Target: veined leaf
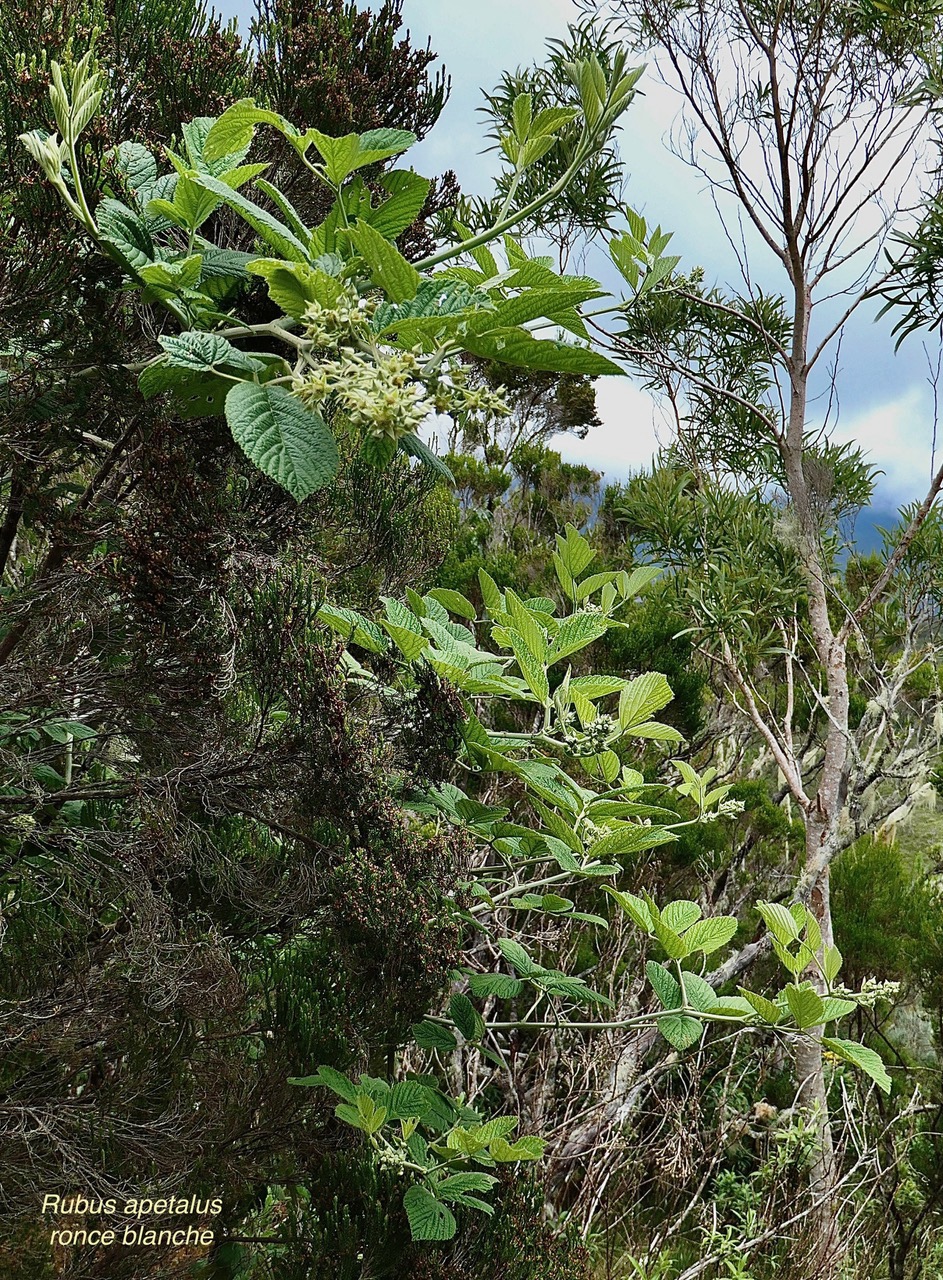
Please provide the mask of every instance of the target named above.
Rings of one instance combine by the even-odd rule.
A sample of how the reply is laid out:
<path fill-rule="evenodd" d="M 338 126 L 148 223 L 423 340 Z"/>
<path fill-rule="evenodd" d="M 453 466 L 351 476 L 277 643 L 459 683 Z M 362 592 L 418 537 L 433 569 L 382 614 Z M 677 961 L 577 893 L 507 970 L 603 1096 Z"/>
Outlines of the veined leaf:
<path fill-rule="evenodd" d="M 285 314 L 300 319 L 310 303 L 316 302 L 327 308 L 333 307 L 344 294 L 344 287 L 336 278 L 305 263 L 291 262 L 276 259 L 258 258 L 249 261 L 246 270 L 265 279 L 269 295 Z"/>
<path fill-rule="evenodd" d="M 646 974 L 663 1008 L 672 1010 L 682 1007 L 682 996 L 681 989 L 677 981 L 665 966 L 650 960 L 646 965 Z"/>
<path fill-rule="evenodd" d="M 300 263 L 309 262 L 309 254 L 307 248 L 284 224 L 258 205 L 248 199 L 221 180 L 207 174 L 195 173 L 191 175 L 195 183 L 218 196 L 238 213 L 255 230 L 262 240 L 276 250 L 281 257 Z"/>
<path fill-rule="evenodd" d="M 252 98 L 238 100 L 227 109 L 212 124 L 207 133 L 201 149 L 201 158 L 208 164 L 247 150 L 253 138 L 256 126 L 261 123 L 271 124 L 286 136 L 297 136 L 297 129 L 277 113 L 256 106 Z"/>
<path fill-rule="evenodd" d="M 222 368 L 255 374 L 263 368 L 263 364 L 240 350 L 220 335 L 199 331 L 187 331 L 177 335 L 160 335 L 158 341 L 166 353 L 170 364 L 177 367 L 205 373 L 217 368 Z"/>
<path fill-rule="evenodd" d="M 409 1187 L 405 1194 L 403 1202 L 409 1223 L 412 1239 L 418 1241 L 445 1241 L 453 1238 L 457 1229 L 456 1221 L 451 1211 L 424 1186 L 416 1184 Z"/>
<path fill-rule="evenodd" d="M 658 1019 L 658 1028 L 663 1037 L 677 1050 L 684 1051 L 699 1041 L 703 1033 L 704 1028 L 702 1022 L 686 1015 L 672 1015 Z"/>
<path fill-rule="evenodd" d="M 420 1048 L 449 1052 L 457 1048 L 457 1042 L 452 1032 L 439 1024 L 426 1020 L 421 1023 L 411 1026 L 411 1032 L 414 1040 Z"/>
<path fill-rule="evenodd" d="M 580 650 L 604 635 L 608 629 L 607 621 L 599 614 L 585 613 L 576 613 L 563 620 L 552 641 L 547 661 L 551 665 Z"/>
<path fill-rule="evenodd" d="M 431 186 L 430 181 L 409 170 L 393 170 L 382 175 L 379 182 L 390 194 L 389 198 L 369 214 L 368 221 L 385 239 L 393 241 L 415 221 L 424 205 Z"/>
<path fill-rule="evenodd" d="M 650 721 L 653 714 L 662 709 L 673 699 L 673 693 L 665 676 L 657 672 L 649 672 L 632 680 L 621 689 L 619 704 L 619 716 L 620 724 L 624 730 L 630 730 L 646 721 Z"/>
<path fill-rule="evenodd" d="M 689 954 L 699 951 L 707 955 L 716 951 L 728 943 L 737 932 L 738 922 L 736 917 L 712 917 L 699 921 L 690 927 L 684 934 L 684 941 Z"/>
<path fill-rule="evenodd" d="M 741 987 L 739 989 L 742 997 L 762 1019 L 772 1025 L 776 1025 L 780 1022 L 783 1015 L 782 1011 L 778 1005 L 764 996 Z"/>
<path fill-rule="evenodd" d="M 332 479 L 338 468 L 338 451 L 333 435 L 319 414 L 306 408 L 283 387 L 240 381 L 227 394 L 225 405 L 227 420 L 235 440 L 256 466 L 300 501 Z"/>
<path fill-rule="evenodd" d="M 819 1025 L 824 1021 L 825 1011 L 823 1002 L 816 992 L 810 987 L 799 987 L 790 983 L 785 989 L 785 993 L 787 1004 L 798 1028 L 802 1030 Z"/>
<path fill-rule="evenodd" d="M 469 987 L 475 996 L 481 998 L 492 996 L 502 999 L 509 999 L 514 998 L 520 994 L 524 986 L 522 980 L 503 974 L 475 974 L 469 976 Z"/>
<path fill-rule="evenodd" d="M 823 1047 L 844 1061 L 848 1062 L 865 1072 L 878 1086 L 884 1093 L 890 1093 L 892 1081 L 880 1056 L 872 1049 L 853 1041 L 823 1037 Z"/>
<path fill-rule="evenodd" d="M 530 369 L 554 372 L 584 374 L 588 376 L 615 375 L 624 376 L 624 370 L 601 354 L 587 348 L 552 339 L 538 340 L 522 328 L 509 327 L 495 329 L 481 334 L 473 333 L 462 334 L 460 330 L 456 338 L 469 352 L 482 358 Z"/>
<path fill-rule="evenodd" d="M 97 207 L 96 214 L 97 224 L 107 240 L 116 248 L 132 269 L 136 270 L 157 259 L 157 254 L 147 226 L 136 213 L 118 201 L 106 197 Z"/>
<path fill-rule="evenodd" d="M 404 302 L 416 297 L 422 278 L 413 266 L 396 248 L 368 223 L 360 221 L 356 226 L 347 230 L 347 234 L 359 254 L 363 257 L 371 271 L 374 282 L 382 288 L 392 302 Z"/>

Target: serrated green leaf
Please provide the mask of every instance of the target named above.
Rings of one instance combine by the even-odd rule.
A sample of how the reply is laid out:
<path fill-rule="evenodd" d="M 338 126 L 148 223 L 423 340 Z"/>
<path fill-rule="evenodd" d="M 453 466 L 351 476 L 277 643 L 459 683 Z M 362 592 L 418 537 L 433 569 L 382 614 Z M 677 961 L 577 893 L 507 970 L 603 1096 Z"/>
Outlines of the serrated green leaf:
<path fill-rule="evenodd" d="M 825 949 L 823 959 L 823 967 L 826 979 L 829 984 L 833 983 L 841 968 L 843 960 L 840 950 L 835 945 L 830 945 Z"/>
<path fill-rule="evenodd" d="M 503 999 L 514 998 L 520 994 L 524 987 L 524 983 L 519 979 L 503 974 L 475 974 L 469 976 L 469 987 L 475 996 L 481 998 L 492 996 Z"/>
<path fill-rule="evenodd" d="M 522 328 L 508 327 L 495 329 L 485 333 L 458 333 L 458 339 L 469 352 L 480 357 L 523 368 L 542 371 L 581 374 L 589 376 L 613 375 L 624 376 L 624 370 L 597 352 L 557 340 L 538 340 Z"/>
<path fill-rule="evenodd" d="M 118 201 L 106 197 L 97 207 L 96 218 L 99 228 L 107 240 L 116 248 L 132 270 L 136 271 L 157 259 L 157 253 L 151 235 L 142 219 L 132 210 Z"/>
<path fill-rule="evenodd" d="M 354 1103 L 357 1096 L 357 1088 L 346 1076 L 332 1068 L 321 1065 L 313 1076 L 298 1078 L 290 1078 L 290 1083 L 297 1085 L 326 1087 L 350 1103 Z"/>
<path fill-rule="evenodd" d="M 354 227 L 347 229 L 347 234 L 358 252 L 370 269 L 374 283 L 383 289 L 392 302 L 402 302 L 414 299 L 423 280 L 415 268 L 396 248 L 368 223 L 361 221 Z"/>
<path fill-rule="evenodd" d="M 602 885 L 603 890 L 615 899 L 619 904 L 642 930 L 647 933 L 651 933 L 652 927 L 652 917 L 646 904 L 642 899 L 631 894 L 622 892 L 608 885 Z"/>
<path fill-rule="evenodd" d="M 198 372 L 206 373 L 218 368 L 254 373 L 262 369 L 262 363 L 238 349 L 226 339 L 219 335 L 200 331 L 189 331 L 176 335 L 161 335 L 158 339 L 172 365 Z"/>
<path fill-rule="evenodd" d="M 448 1052 L 454 1050 L 457 1046 L 457 1042 L 452 1032 L 439 1024 L 427 1020 L 411 1026 L 411 1033 L 416 1044 L 421 1048 Z"/>
<path fill-rule="evenodd" d="M 777 1025 L 781 1021 L 782 1011 L 776 1003 L 761 995 L 740 987 L 741 995 L 763 1020 L 773 1025 Z"/>
<path fill-rule="evenodd" d="M 661 909 L 661 916 L 663 923 L 676 932 L 682 933 L 701 918 L 701 909 L 695 902 L 686 900 L 677 900 L 668 903 Z"/>
<path fill-rule="evenodd" d="M 430 181 L 408 170 L 393 170 L 382 175 L 379 182 L 390 194 L 389 198 L 369 214 L 368 221 L 385 239 L 393 241 L 415 221 L 425 204 L 431 185 Z"/>
<path fill-rule="evenodd" d="M 697 974 L 686 970 L 683 974 L 684 993 L 686 1005 L 701 1012 L 706 1012 L 712 1009 L 718 1002 L 718 997 L 710 984 Z"/>
<path fill-rule="evenodd" d="M 456 1233 L 457 1225 L 454 1216 L 449 1209 L 423 1186 L 414 1184 L 406 1191 L 403 1202 L 407 1215 L 412 1239 L 416 1241 L 445 1241 L 453 1238 Z"/>
<path fill-rule="evenodd" d="M 823 1002 L 817 993 L 810 987 L 801 987 L 791 984 L 785 988 L 786 1002 L 798 1028 L 802 1030 L 819 1025 L 823 1022 L 825 1013 Z"/>
<path fill-rule="evenodd" d="M 484 1023 L 480 1015 L 467 996 L 461 993 L 452 994 L 449 1004 L 449 1013 L 453 1022 L 466 1040 L 474 1042 L 480 1039 L 484 1032 Z"/>
<path fill-rule="evenodd" d="M 225 408 L 227 420 L 236 442 L 259 469 L 300 501 L 329 482 L 336 473 L 339 460 L 335 439 L 320 414 L 306 408 L 284 387 L 245 382 L 234 384 L 226 397 Z"/>
<path fill-rule="evenodd" d="M 504 957 L 520 975 L 526 978 L 540 971 L 538 967 L 519 943 L 512 939 L 506 938 L 498 938 L 497 943 L 498 947 Z"/>
<path fill-rule="evenodd" d="M 239 214 L 257 233 L 264 242 L 272 247 L 283 258 L 300 263 L 309 262 L 308 248 L 294 235 L 292 231 L 266 210 L 248 199 L 219 179 L 207 174 L 195 173 L 190 176 L 196 184 L 216 195 Z"/>
<path fill-rule="evenodd" d="M 690 955 L 699 950 L 706 955 L 711 954 L 730 941 L 737 932 L 738 922 L 735 917 L 712 917 L 697 922 L 685 932 L 684 941 Z"/>
<path fill-rule="evenodd" d="M 670 1010 L 682 1007 L 682 996 L 680 987 L 677 981 L 666 967 L 654 961 L 648 961 L 646 965 L 646 974 L 663 1008 Z"/>
<path fill-rule="evenodd" d="M 489 1146 L 489 1153 L 497 1163 L 506 1163 L 522 1161 L 533 1161 L 541 1159 L 546 1143 L 541 1139 L 534 1136 L 521 1136 L 512 1145 L 502 1138 L 495 1139 Z"/>
<path fill-rule="evenodd" d="M 677 1050 L 684 1051 L 699 1041 L 703 1033 L 704 1028 L 702 1023 L 698 1020 L 685 1015 L 673 1015 L 658 1019 L 658 1028 L 663 1037 Z"/>
<path fill-rule="evenodd" d="M 332 308 L 344 295 L 344 287 L 338 279 L 305 263 L 257 258 L 249 261 L 246 268 L 250 273 L 263 277 L 270 297 L 285 314 L 300 319 L 310 304 L 316 302 L 326 308 Z"/>
<path fill-rule="evenodd" d="M 799 938 L 800 931 L 793 916 L 782 904 L 767 902 L 757 902 L 757 910 L 775 938 L 785 946 Z"/>
<path fill-rule="evenodd" d="M 603 636 L 609 628 L 606 620 L 598 614 L 578 612 L 563 620 L 552 641 L 548 656 L 548 665 L 552 665 L 564 658 L 584 648 Z"/>
<path fill-rule="evenodd" d="M 427 1105 L 426 1090 L 419 1082 L 408 1080 L 397 1082 L 393 1087 L 389 1096 L 388 1109 L 388 1119 L 393 1120 L 416 1118 L 421 1118 Z"/>
<path fill-rule="evenodd" d="M 890 1093 L 892 1081 L 880 1056 L 872 1049 L 853 1041 L 823 1037 L 822 1043 L 824 1048 L 843 1060 L 859 1068 L 873 1080 L 883 1092 Z"/>

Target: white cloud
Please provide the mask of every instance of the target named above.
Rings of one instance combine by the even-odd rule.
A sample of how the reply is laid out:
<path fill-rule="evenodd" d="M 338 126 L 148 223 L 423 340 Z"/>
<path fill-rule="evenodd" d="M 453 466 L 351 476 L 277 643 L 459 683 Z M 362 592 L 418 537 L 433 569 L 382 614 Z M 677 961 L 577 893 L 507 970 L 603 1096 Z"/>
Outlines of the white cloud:
<path fill-rule="evenodd" d="M 934 460 L 934 416 L 931 398 L 923 388 L 913 386 L 894 399 L 876 404 L 840 423 L 833 434 L 837 442 L 854 441 L 867 453 L 868 461 L 885 472 L 877 481 L 877 501 L 896 505 L 923 498 L 928 487 Z M 938 466 L 940 450 L 939 443 L 936 449 Z"/>
<path fill-rule="evenodd" d="M 669 442 L 670 433 L 663 414 L 652 397 L 625 378 L 613 376 L 600 378 L 597 383 L 597 409 L 603 425 L 591 430 L 583 441 L 566 434 L 555 437 L 550 443 L 568 461 L 582 463 L 604 472 L 611 481 L 624 479 L 631 472 L 649 465 L 660 444 Z"/>

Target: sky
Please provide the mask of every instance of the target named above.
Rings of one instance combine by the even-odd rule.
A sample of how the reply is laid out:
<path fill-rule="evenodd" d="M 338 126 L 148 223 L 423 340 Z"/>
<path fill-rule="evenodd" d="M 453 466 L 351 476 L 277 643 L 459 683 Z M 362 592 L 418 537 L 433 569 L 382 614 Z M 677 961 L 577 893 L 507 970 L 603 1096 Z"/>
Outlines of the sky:
<path fill-rule="evenodd" d="M 483 131 L 475 110 L 505 70 L 542 60 L 546 38 L 563 35 L 578 13 L 570 0 L 404 0 L 403 14 L 415 45 L 430 42 L 453 79 L 451 97 L 433 132 L 408 154 L 408 163 L 427 176 L 452 168 L 468 194 L 487 194 L 497 160 L 483 151 Z M 832 413 L 836 440 L 857 440 L 881 472 L 875 502 L 883 510 L 923 496 L 930 476 L 934 445 L 934 402 L 927 357 L 919 338 L 909 340 L 895 357 L 887 321 L 875 323 L 876 304 L 868 304 L 850 323 L 841 349 L 837 378 L 837 412 Z M 618 145 L 627 170 L 626 202 L 673 235 L 670 252 L 682 254 L 682 269 L 703 265 L 707 283 L 739 282 L 739 268 L 703 177 L 670 152 L 667 141 L 681 104 L 677 95 L 648 72 L 640 83 L 641 91 L 625 117 Z M 611 479 L 621 479 L 649 462 L 656 447 L 670 438 L 663 412 L 631 379 L 611 377 L 597 382 L 598 405 L 603 424 L 581 441 L 561 436 L 554 444 L 565 457 L 600 469 Z M 618 289 L 618 276 L 600 253 L 587 266 L 609 288 Z M 252 0 L 223 0 L 221 12 L 246 24 Z M 769 265 L 759 261 L 758 279 Z M 928 338 L 929 355 L 935 362 L 936 354 Z M 817 411 L 824 412 L 824 394 Z"/>

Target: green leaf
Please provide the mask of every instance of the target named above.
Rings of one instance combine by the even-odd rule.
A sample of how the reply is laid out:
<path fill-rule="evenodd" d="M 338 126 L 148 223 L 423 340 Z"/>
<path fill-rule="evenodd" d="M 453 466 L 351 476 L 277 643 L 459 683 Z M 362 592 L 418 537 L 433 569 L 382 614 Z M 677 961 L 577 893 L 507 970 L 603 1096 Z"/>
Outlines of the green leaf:
<path fill-rule="evenodd" d="M 728 943 L 738 931 L 738 920 L 734 917 L 712 917 L 697 922 L 684 933 L 684 941 L 690 955 L 699 950 L 707 955 L 716 951 Z"/>
<path fill-rule="evenodd" d="M 673 699 L 673 693 L 665 676 L 657 672 L 649 672 L 630 681 L 621 691 L 619 702 L 619 720 L 623 729 L 629 729 L 651 719 L 652 715 L 665 707 Z"/>
<path fill-rule="evenodd" d="M 604 635 L 608 629 L 607 621 L 598 614 L 576 613 L 563 620 L 552 641 L 548 658 L 548 665 L 552 665 L 567 656 L 582 649 Z"/>
<path fill-rule="evenodd" d="M 361 135 L 350 134 L 335 138 L 324 134 L 313 128 L 309 128 L 299 141 L 299 150 L 313 143 L 322 156 L 325 172 L 329 182 L 338 189 L 349 175 L 358 169 L 391 157 L 408 149 L 416 140 L 416 136 L 410 132 L 394 129 L 380 129 L 369 131 Z"/>
<path fill-rule="evenodd" d="M 473 604 L 462 594 L 455 590 L 440 588 L 431 589 L 429 594 L 451 612 L 472 621 L 476 618 L 476 610 Z"/>
<path fill-rule="evenodd" d="M 259 258 L 249 261 L 246 270 L 265 279 L 268 292 L 273 302 L 287 315 L 300 319 L 310 303 L 316 302 L 327 308 L 332 308 L 344 294 L 344 287 L 338 279 L 305 263 L 291 262 L 276 259 Z"/>
<path fill-rule="evenodd" d="M 189 331 L 176 335 L 160 335 L 157 340 L 166 353 L 170 363 L 174 366 L 206 373 L 218 367 L 251 373 L 257 372 L 263 368 L 262 363 L 241 351 L 221 335 L 197 331 Z"/>
<path fill-rule="evenodd" d="M 661 916 L 663 923 L 680 934 L 701 918 L 701 909 L 695 902 L 686 900 L 676 900 L 665 905 L 661 912 Z"/>
<path fill-rule="evenodd" d="M 699 1041 L 703 1033 L 703 1024 L 698 1020 L 685 1015 L 678 1015 L 660 1018 L 658 1022 L 658 1029 L 665 1039 L 677 1050 L 684 1051 Z"/>
<path fill-rule="evenodd" d="M 479 568 L 478 579 L 484 605 L 489 614 L 493 615 L 503 610 L 503 600 L 500 590 L 494 580 L 485 570 Z"/>
<path fill-rule="evenodd" d="M 426 201 L 431 185 L 430 181 L 408 170 L 394 170 L 381 176 L 380 183 L 390 193 L 390 197 L 375 210 L 370 213 L 368 220 L 375 230 L 387 240 L 393 241 L 416 220 Z"/>
<path fill-rule="evenodd" d="M 497 942 L 498 947 L 507 961 L 512 965 L 519 974 L 526 978 L 538 972 L 539 968 L 530 957 L 521 945 L 511 938 L 500 938 Z"/>
<path fill-rule="evenodd" d="M 791 984 L 785 988 L 786 1001 L 798 1028 L 802 1030 L 819 1025 L 824 1021 L 825 1011 L 823 1002 L 816 992 L 810 987 L 801 987 Z"/>
<path fill-rule="evenodd" d="M 423 280 L 415 268 L 396 248 L 368 223 L 360 221 L 356 226 L 347 230 L 347 234 L 358 252 L 370 269 L 374 283 L 381 287 L 393 302 L 403 302 L 414 299 Z"/>
<path fill-rule="evenodd" d="M 124 179 L 131 194 L 136 199 L 157 181 L 158 174 L 156 160 L 147 147 L 137 142 L 127 141 L 121 143 L 110 152 L 114 160 L 115 166 Z"/>
<path fill-rule="evenodd" d="M 301 263 L 309 261 L 309 254 L 305 245 L 282 223 L 268 212 L 233 189 L 223 181 L 209 175 L 194 172 L 190 175 L 195 183 L 216 195 L 239 214 L 257 233 L 264 242 L 272 247 L 282 258 Z"/>
<path fill-rule="evenodd" d="M 542 371 L 581 374 L 589 376 L 613 375 L 624 376 L 623 369 L 599 353 L 585 348 L 554 339 L 538 340 L 521 327 L 495 328 L 485 333 L 458 333 L 457 339 L 471 354 L 522 368 Z"/>
<path fill-rule="evenodd" d="M 519 1161 L 533 1161 L 538 1160 L 542 1157 L 546 1143 L 541 1139 L 534 1136 L 522 1136 L 510 1145 L 504 1138 L 498 1138 L 489 1144 L 489 1151 L 493 1159 L 499 1163 L 507 1163 Z"/>
<path fill-rule="evenodd" d="M 663 1008 L 671 1010 L 682 1007 L 682 994 L 678 982 L 666 967 L 654 961 L 649 961 L 646 965 L 646 974 Z"/>
<path fill-rule="evenodd" d="M 338 453 L 334 437 L 320 415 L 306 408 L 283 387 L 242 382 L 234 385 L 227 395 L 225 405 L 226 416 L 235 441 L 258 468 L 300 501 L 332 480 L 338 468 Z"/>
<path fill-rule="evenodd" d="M 833 983 L 841 968 L 843 960 L 840 950 L 835 945 L 831 945 L 825 948 L 823 959 L 823 967 L 826 979 L 829 984 Z"/>
<path fill-rule="evenodd" d="M 522 675 L 539 703 L 545 704 L 549 698 L 549 683 L 544 664 L 532 653 L 522 635 L 513 628 L 503 628 L 501 629 L 513 651 Z"/>
<path fill-rule="evenodd" d="M 445 1199 L 450 1199 L 474 1191 L 489 1192 L 498 1181 L 495 1176 L 481 1172 L 474 1172 L 470 1171 L 452 1175 L 442 1180 L 437 1187 L 438 1194 Z"/>
<path fill-rule="evenodd" d="M 348 1102 L 353 1103 L 357 1096 L 356 1086 L 343 1074 L 327 1066 L 320 1066 L 314 1075 L 306 1077 L 295 1077 L 289 1078 L 289 1083 L 300 1086 L 322 1086 L 330 1089 Z"/>
<path fill-rule="evenodd" d="M 408 1080 L 397 1082 L 393 1087 L 389 1097 L 388 1106 L 388 1119 L 395 1120 L 421 1117 L 426 1109 L 427 1103 L 426 1089 L 417 1081 Z"/>
<path fill-rule="evenodd" d="M 222 415 L 224 411 L 226 395 L 232 383 L 214 374 L 197 374 L 182 368 L 172 366 L 164 359 L 150 363 L 140 374 L 138 384 L 143 396 L 148 399 L 167 391 L 174 392 L 176 411 L 185 419 Z"/>
<path fill-rule="evenodd" d="M 782 904 L 767 902 L 757 902 L 757 909 L 768 928 L 775 938 L 785 946 L 799 938 L 800 930 L 793 916 Z"/>
<path fill-rule="evenodd" d="M 649 935 L 652 931 L 652 918 L 648 907 L 642 899 L 631 894 L 622 892 L 608 885 L 602 885 L 603 890 L 614 898 L 640 928 Z"/>
<path fill-rule="evenodd" d="M 432 1050 L 451 1051 L 457 1047 L 457 1042 L 452 1032 L 439 1024 L 426 1020 L 411 1027 L 411 1033 L 416 1044 L 421 1048 Z"/>
<path fill-rule="evenodd" d="M 890 1093 L 892 1081 L 880 1056 L 872 1049 L 853 1041 L 823 1037 L 823 1048 L 833 1053 L 839 1058 L 859 1068 L 873 1080 L 883 1092 Z"/>
<path fill-rule="evenodd" d="M 445 1241 L 453 1238 L 457 1229 L 456 1220 L 448 1207 L 436 1198 L 425 1186 L 413 1185 L 406 1191 L 403 1202 L 408 1218 L 412 1239 L 418 1241 Z"/>
<path fill-rule="evenodd" d="M 741 995 L 764 1021 L 772 1025 L 776 1025 L 781 1021 L 782 1011 L 778 1005 L 764 996 L 739 987 Z"/>
<path fill-rule="evenodd" d="M 408 629 L 383 619 L 379 624 L 390 636 L 408 661 L 415 661 L 429 645 L 427 637 L 418 634 Z"/>
<path fill-rule="evenodd" d="M 137 271 L 143 266 L 156 260 L 157 254 L 152 238 L 145 224 L 135 212 L 116 200 L 106 198 L 97 206 L 96 217 L 98 225 L 106 240 L 116 248 L 132 270 Z"/>
<path fill-rule="evenodd" d="M 483 998 L 490 996 L 495 996 L 502 999 L 516 998 L 524 988 L 524 983 L 519 979 L 503 974 L 475 974 L 469 976 L 469 986 L 472 992 L 476 997 Z"/>
<path fill-rule="evenodd" d="M 473 1042 L 479 1040 L 484 1032 L 484 1023 L 480 1015 L 466 995 L 460 993 L 452 994 L 449 1004 L 449 1012 L 453 1022 L 466 1040 Z"/>
<path fill-rule="evenodd" d="M 414 433 L 407 433 L 399 439 L 399 447 L 405 453 L 414 457 L 439 475 L 450 485 L 454 485 L 455 481 L 451 471 L 443 460 L 418 436 Z"/>
<path fill-rule="evenodd" d="M 712 986 L 696 973 L 685 971 L 683 977 L 685 1000 L 686 1005 L 701 1012 L 706 1012 L 712 1009 L 718 1002 L 718 998 Z"/>
<path fill-rule="evenodd" d="M 202 144 L 201 157 L 208 164 L 247 150 L 253 138 L 256 126 L 261 123 L 273 124 L 281 133 L 296 134 L 296 130 L 277 113 L 257 107 L 253 99 L 241 99 L 230 106 L 212 124 Z"/>
<path fill-rule="evenodd" d="M 373 653 L 385 653 L 388 647 L 386 639 L 379 626 L 354 610 L 342 606 L 326 603 L 320 606 L 317 613 L 317 620 L 331 627 L 345 639 L 346 643 L 355 645 Z"/>
<path fill-rule="evenodd" d="M 824 1010 L 823 1021 L 827 1023 L 844 1017 L 853 1012 L 858 1007 L 855 1001 L 833 997 L 824 997 L 823 1002 Z"/>

